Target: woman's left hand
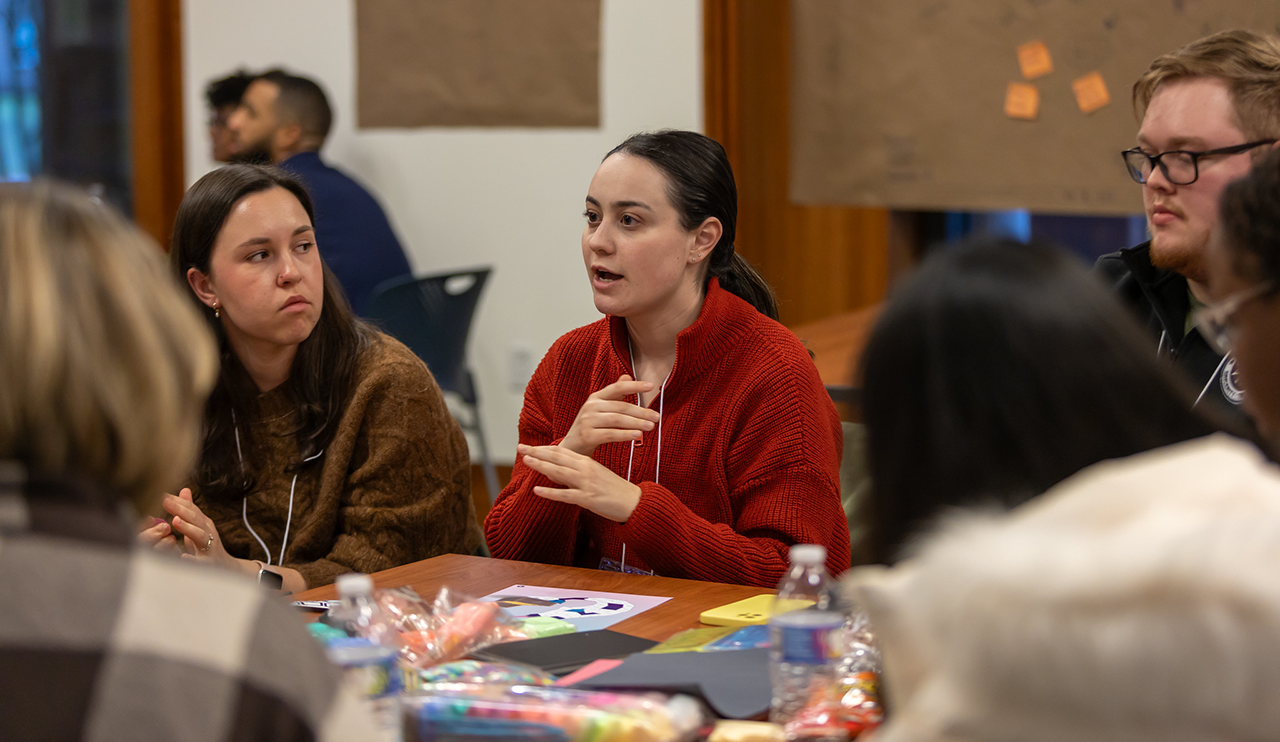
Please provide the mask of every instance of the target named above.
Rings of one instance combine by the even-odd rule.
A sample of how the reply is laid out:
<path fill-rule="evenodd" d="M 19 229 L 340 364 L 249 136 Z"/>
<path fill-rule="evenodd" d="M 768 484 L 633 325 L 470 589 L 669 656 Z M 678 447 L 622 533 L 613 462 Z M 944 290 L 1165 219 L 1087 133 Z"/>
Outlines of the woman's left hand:
<path fill-rule="evenodd" d="M 627 481 L 591 458 L 559 446 L 544 446 L 534 447 L 521 444 L 516 448 L 526 466 L 563 486 L 563 488 L 536 486 L 532 493 L 546 499 L 570 503 L 582 507 L 603 517 L 620 523 L 626 521 L 639 503 L 641 491 L 638 486 Z"/>
<path fill-rule="evenodd" d="M 190 488 L 183 488 L 178 496 L 165 495 L 162 503 L 165 510 L 173 516 L 172 523 L 173 533 L 184 536 L 183 558 L 221 565 L 235 569 L 240 569 L 240 560 L 229 555 L 224 549 L 212 520 L 202 513 L 192 500 L 192 494 Z"/>

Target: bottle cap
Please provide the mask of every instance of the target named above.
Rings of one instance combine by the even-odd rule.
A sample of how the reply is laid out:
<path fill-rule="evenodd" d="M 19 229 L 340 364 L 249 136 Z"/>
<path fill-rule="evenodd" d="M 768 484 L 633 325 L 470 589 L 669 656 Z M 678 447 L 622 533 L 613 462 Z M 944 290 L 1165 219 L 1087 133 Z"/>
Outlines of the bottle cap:
<path fill-rule="evenodd" d="M 357 573 L 349 573 L 338 576 L 335 583 L 340 598 L 347 599 L 362 595 L 371 595 L 374 588 L 372 579 L 369 575 Z"/>
<path fill-rule="evenodd" d="M 807 566 L 819 566 L 825 563 L 826 555 L 826 549 L 823 545 L 807 544 L 797 544 L 790 547 L 790 560 L 792 564 Z"/>

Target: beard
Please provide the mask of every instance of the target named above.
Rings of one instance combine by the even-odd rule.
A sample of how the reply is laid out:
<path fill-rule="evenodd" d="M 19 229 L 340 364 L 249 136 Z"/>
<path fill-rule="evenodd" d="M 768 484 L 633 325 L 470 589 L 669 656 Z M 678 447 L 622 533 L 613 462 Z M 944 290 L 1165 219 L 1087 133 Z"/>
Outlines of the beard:
<path fill-rule="evenodd" d="M 1202 283 L 1207 282 L 1207 271 L 1205 267 L 1204 253 L 1208 249 L 1204 241 L 1199 244 L 1190 244 L 1184 239 L 1175 239 L 1172 235 L 1164 234 L 1152 238 L 1149 254 L 1152 265 L 1159 269 L 1172 271 L 1190 280 Z"/>

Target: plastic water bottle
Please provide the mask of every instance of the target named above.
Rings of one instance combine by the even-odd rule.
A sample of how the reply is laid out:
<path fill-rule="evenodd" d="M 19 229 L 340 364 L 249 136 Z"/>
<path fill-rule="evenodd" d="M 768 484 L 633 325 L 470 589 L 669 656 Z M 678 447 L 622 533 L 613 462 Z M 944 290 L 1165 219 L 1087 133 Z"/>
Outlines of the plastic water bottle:
<path fill-rule="evenodd" d="M 344 630 L 351 635 L 379 641 L 388 629 L 387 622 L 373 596 L 374 588 L 372 579 L 369 575 L 354 573 L 340 575 L 335 583 L 341 601 L 340 605 L 330 610 L 323 620 L 328 624 Z"/>
<path fill-rule="evenodd" d="M 401 675 L 397 663 L 398 651 L 386 640 L 394 635 L 394 628 L 374 598 L 374 585 L 370 575 L 351 573 L 339 576 L 335 583 L 341 602 L 323 618 L 325 623 L 344 630 L 354 638 L 336 640 L 327 647 L 328 658 L 342 670 L 345 684 L 364 700 L 387 741 L 398 739 L 399 715 L 397 695 L 401 688 Z"/>
<path fill-rule="evenodd" d="M 836 680 L 837 663 L 841 655 L 838 641 L 844 617 L 835 607 L 830 579 L 825 570 L 826 549 L 819 545 L 794 545 L 790 551 L 791 568 L 779 585 L 775 612 L 769 620 L 771 681 L 773 689 L 770 722 L 785 724 L 814 698 L 830 691 Z M 808 608 L 786 611 L 789 600 L 813 602 Z"/>

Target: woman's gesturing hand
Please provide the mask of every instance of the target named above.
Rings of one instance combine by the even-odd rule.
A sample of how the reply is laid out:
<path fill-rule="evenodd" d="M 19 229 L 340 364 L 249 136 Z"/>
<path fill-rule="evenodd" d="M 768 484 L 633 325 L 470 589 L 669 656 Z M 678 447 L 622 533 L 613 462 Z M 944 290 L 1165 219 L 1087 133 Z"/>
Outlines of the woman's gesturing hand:
<path fill-rule="evenodd" d="M 574 504 L 617 522 L 625 522 L 639 503 L 641 495 L 640 487 L 627 481 L 591 458 L 560 446 L 548 446 L 532 447 L 521 444 L 516 448 L 526 466 L 564 487 L 533 487 L 533 494 L 547 499 Z"/>
<path fill-rule="evenodd" d="M 628 375 L 623 374 L 618 381 L 590 395 L 579 411 L 572 426 L 559 445 L 583 456 L 591 456 L 597 446 L 605 443 L 638 440 L 644 432 L 653 429 L 659 420 L 658 412 L 624 401 L 626 397 L 650 391 L 653 387 L 652 383 L 635 381 Z"/>

